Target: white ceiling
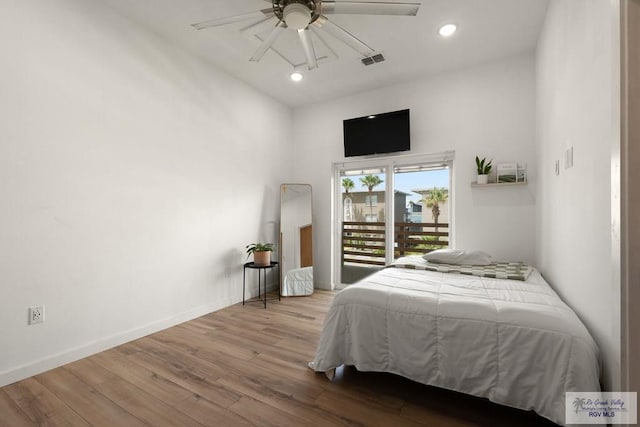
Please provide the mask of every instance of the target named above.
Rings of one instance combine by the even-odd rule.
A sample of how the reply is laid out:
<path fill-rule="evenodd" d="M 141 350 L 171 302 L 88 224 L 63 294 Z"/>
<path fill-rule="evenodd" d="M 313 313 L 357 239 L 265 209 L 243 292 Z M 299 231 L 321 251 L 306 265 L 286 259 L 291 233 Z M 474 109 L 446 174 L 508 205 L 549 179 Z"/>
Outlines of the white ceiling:
<path fill-rule="evenodd" d="M 326 33 L 320 33 L 330 50 L 314 37 L 317 56 L 329 56 L 316 70 L 306 71 L 303 82 L 293 83 L 289 78 L 292 66 L 271 50 L 257 63 L 248 61 L 261 42 L 255 36 L 264 37 L 276 22 L 274 18 L 244 32 L 240 30 L 255 21 L 248 21 L 197 31 L 190 24 L 216 18 L 256 11 L 270 6 L 263 0 L 103 0 L 138 23 L 164 36 L 263 92 L 293 107 L 319 102 L 347 95 L 493 60 L 534 49 L 543 23 L 548 0 L 405 0 L 423 3 L 416 17 L 390 16 L 330 15 L 329 19 L 354 35 L 385 56 L 386 61 L 369 66 L 364 66 L 358 53 Z M 286 30 L 273 46 L 294 64 L 304 62 L 304 55 L 294 30 Z M 437 35 L 437 29 L 442 23 L 457 23 L 460 29 L 451 39 L 444 39 Z M 331 58 L 331 50 L 337 57 Z"/>

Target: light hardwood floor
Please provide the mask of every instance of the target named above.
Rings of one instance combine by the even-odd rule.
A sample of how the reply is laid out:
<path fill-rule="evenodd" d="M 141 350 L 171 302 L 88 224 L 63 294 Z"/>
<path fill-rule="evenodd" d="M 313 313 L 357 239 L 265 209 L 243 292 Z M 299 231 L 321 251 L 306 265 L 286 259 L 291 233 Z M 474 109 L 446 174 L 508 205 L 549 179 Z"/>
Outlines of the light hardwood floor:
<path fill-rule="evenodd" d="M 310 297 L 284 298 L 280 301 L 270 302 L 266 310 L 260 304 L 236 305 L 5 387 L 0 389 L 0 426 L 58 425 L 135 426 L 141 425 L 164 426 L 322 426 L 346 425 L 359 426 L 534 426 L 555 425 L 533 414 L 495 405 L 485 400 L 422 385 L 394 375 L 358 372 L 352 368 L 340 368 L 333 382 L 307 369 L 307 363 L 312 360 L 324 317 L 335 293 L 319 291 Z"/>

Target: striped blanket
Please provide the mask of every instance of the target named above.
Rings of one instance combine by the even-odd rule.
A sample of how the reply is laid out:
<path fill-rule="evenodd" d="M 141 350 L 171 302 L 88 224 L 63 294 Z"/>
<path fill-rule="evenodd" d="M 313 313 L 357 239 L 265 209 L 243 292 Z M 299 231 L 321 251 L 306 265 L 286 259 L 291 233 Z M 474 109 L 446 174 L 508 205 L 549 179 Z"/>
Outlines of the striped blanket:
<path fill-rule="evenodd" d="M 385 268 L 401 268 L 432 271 L 446 273 L 455 273 L 483 277 L 506 279 L 525 281 L 534 268 L 522 262 L 496 262 L 486 266 L 470 265 L 460 265 L 437 263 L 432 263 L 425 260 L 420 256 L 406 256 L 398 259 Z"/>

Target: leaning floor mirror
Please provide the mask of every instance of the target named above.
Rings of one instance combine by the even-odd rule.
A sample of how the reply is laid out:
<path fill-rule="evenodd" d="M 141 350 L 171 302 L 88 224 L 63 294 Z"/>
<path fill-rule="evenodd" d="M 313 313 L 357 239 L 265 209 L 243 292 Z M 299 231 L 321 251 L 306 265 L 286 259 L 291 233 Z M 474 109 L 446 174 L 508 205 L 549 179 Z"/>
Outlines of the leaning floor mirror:
<path fill-rule="evenodd" d="M 313 240 L 312 217 L 312 190 L 310 184 L 281 184 L 280 252 L 281 296 L 300 296 L 311 295 L 314 289 L 313 278 Z"/>

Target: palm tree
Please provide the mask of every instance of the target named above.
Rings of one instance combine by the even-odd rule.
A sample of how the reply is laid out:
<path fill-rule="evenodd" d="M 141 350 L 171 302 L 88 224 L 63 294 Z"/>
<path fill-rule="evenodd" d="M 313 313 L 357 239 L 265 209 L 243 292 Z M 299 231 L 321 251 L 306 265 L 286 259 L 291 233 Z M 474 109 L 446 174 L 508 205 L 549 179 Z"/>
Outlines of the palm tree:
<path fill-rule="evenodd" d="M 344 189 L 346 194 L 348 195 L 350 190 L 351 190 L 354 188 L 355 184 L 352 179 L 348 178 L 343 178 L 342 182 L 342 186 Z"/>
<path fill-rule="evenodd" d="M 366 187 L 369 193 L 370 217 L 373 218 L 373 214 L 372 195 L 373 189 L 384 182 L 379 176 L 370 174 L 360 178 L 360 180 L 363 186 Z"/>
<path fill-rule="evenodd" d="M 436 232 L 438 231 L 438 219 L 440 215 L 440 204 L 446 202 L 448 199 L 448 193 L 445 188 L 438 188 L 434 187 L 423 200 L 427 208 L 431 208 Z"/>
<path fill-rule="evenodd" d="M 345 191 L 345 196 L 343 202 L 343 221 L 353 221 L 353 206 L 351 197 L 349 195 L 349 190 L 352 190 L 354 188 L 355 184 L 352 179 L 348 178 L 343 178 L 342 182 L 342 186 Z"/>

